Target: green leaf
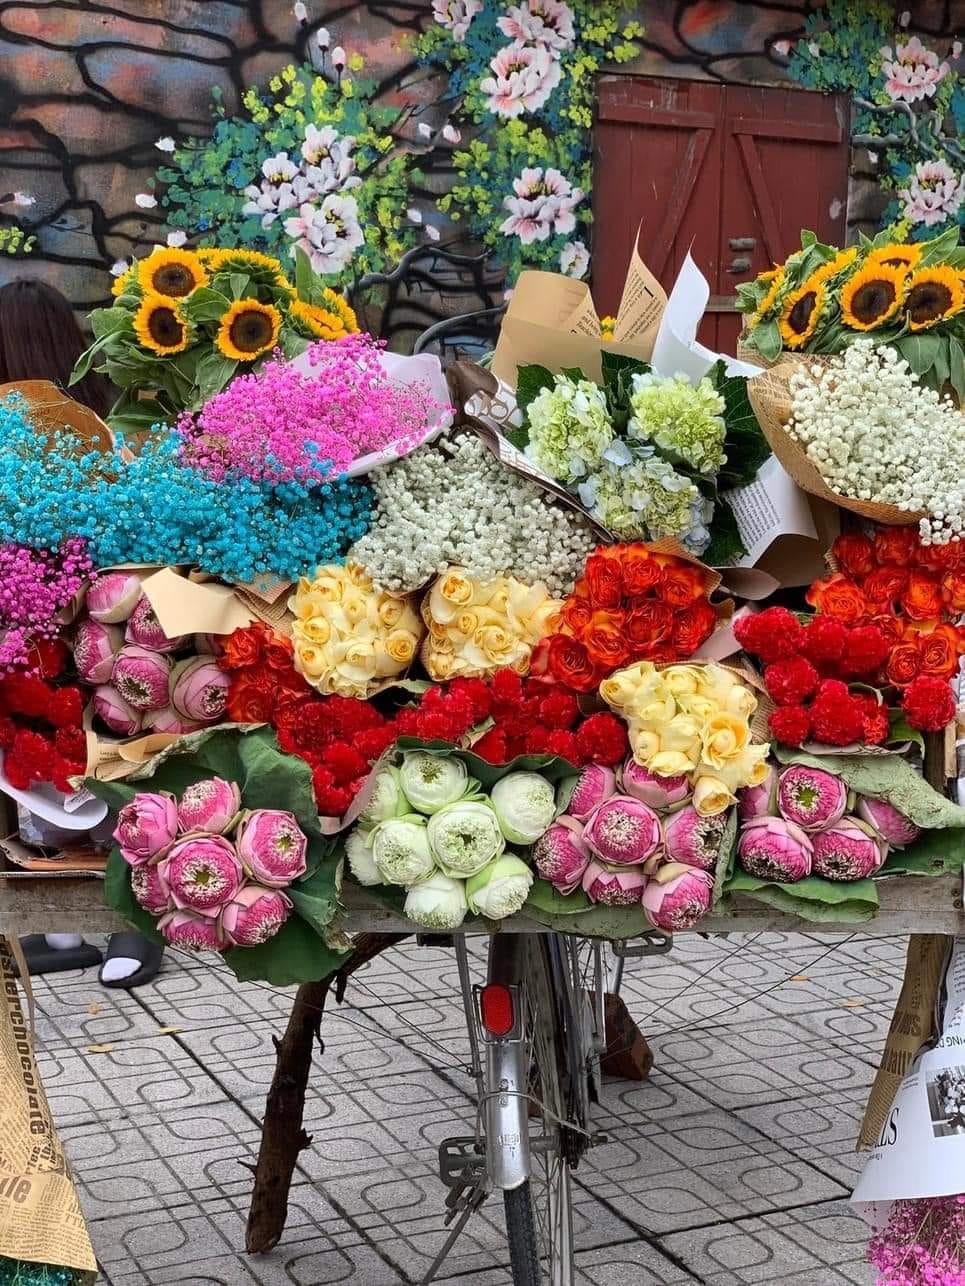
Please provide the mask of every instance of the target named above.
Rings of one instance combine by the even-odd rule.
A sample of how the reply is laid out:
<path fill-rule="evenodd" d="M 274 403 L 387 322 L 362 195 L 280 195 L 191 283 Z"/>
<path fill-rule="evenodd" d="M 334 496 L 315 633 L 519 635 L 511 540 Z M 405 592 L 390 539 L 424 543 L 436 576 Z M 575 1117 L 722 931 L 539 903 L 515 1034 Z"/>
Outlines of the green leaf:
<path fill-rule="evenodd" d="M 728 882 L 733 875 L 739 836 L 738 809 L 731 808 L 722 838 L 714 872 L 714 883 L 712 905 L 716 906 L 720 901 L 725 891 Z"/>
<path fill-rule="evenodd" d="M 832 755 L 810 756 L 778 745 L 775 749 L 776 756 L 782 763 L 799 763 L 830 772 L 840 777 L 848 787 L 860 795 L 866 795 L 888 802 L 921 828 L 929 831 L 965 828 L 965 808 L 955 804 L 928 784 L 903 757 L 895 754 L 869 755 Z"/>
<path fill-rule="evenodd" d="M 718 496 L 711 525 L 711 543 L 701 556 L 703 561 L 709 566 L 718 567 L 728 566 L 747 552 L 740 537 L 737 521 L 732 508 L 724 496 Z"/>
<path fill-rule="evenodd" d="M 888 710 L 890 727 L 888 738 L 888 744 L 902 744 L 909 743 L 917 745 L 919 749 L 924 750 L 924 738 L 920 732 L 909 725 L 902 711 L 896 707 Z"/>
<path fill-rule="evenodd" d="M 814 876 L 791 884 L 770 883 L 739 870 L 732 875 L 725 890 L 727 894 L 740 893 L 782 912 L 818 923 L 860 923 L 873 918 L 880 903 L 874 881 L 834 882 Z"/>
<path fill-rule="evenodd" d="M 954 336 L 949 336 L 949 380 L 960 402 L 965 404 L 965 351 L 960 340 Z"/>
<path fill-rule="evenodd" d="M 711 374 L 717 389 L 725 404 L 724 415 L 726 430 L 724 449 L 727 459 L 717 478 L 718 487 L 722 490 L 750 484 L 771 453 L 747 394 L 747 379 L 743 377 L 727 377 L 723 362 L 718 362 Z"/>
<path fill-rule="evenodd" d="M 105 900 L 114 910 L 147 938 L 156 943 L 163 943 L 164 939 L 156 930 L 156 918 L 147 912 L 137 903 L 131 888 L 130 875 L 131 869 L 121 856 L 119 848 L 114 847 L 109 854 L 106 867 L 104 881 Z"/>
<path fill-rule="evenodd" d="M 298 295 L 303 301 L 311 303 L 315 302 L 315 290 L 316 278 L 307 254 L 301 247 L 296 247 L 294 252 L 295 262 L 295 284 Z"/>
<path fill-rule="evenodd" d="M 941 337 L 933 334 L 909 334 L 901 337 L 894 342 L 894 346 L 907 361 L 913 372 L 920 377 L 933 368 L 941 341 Z"/>
<path fill-rule="evenodd" d="M 751 336 L 754 346 L 766 362 L 774 362 L 779 357 L 783 347 L 783 341 L 778 323 L 775 319 L 771 321 L 763 322 L 753 329 Z"/>
<path fill-rule="evenodd" d="M 200 403 L 204 403 L 225 388 L 232 378 L 238 366 L 238 362 L 224 356 L 214 348 L 200 355 L 195 372 L 196 395 Z"/>
<path fill-rule="evenodd" d="M 950 341 L 947 335 L 938 335 L 933 366 L 933 374 L 935 386 L 939 389 L 948 382 L 950 371 Z"/>
<path fill-rule="evenodd" d="M 548 916 L 559 917 L 587 912 L 593 905 L 580 887 L 568 895 L 563 895 L 548 881 L 537 879 L 531 888 L 525 907 L 525 913 L 529 913 L 534 909 Z"/>
<path fill-rule="evenodd" d="M 332 951 L 300 916 L 293 914 L 272 939 L 256 947 L 239 947 L 226 950 L 223 954 L 224 961 L 239 981 L 264 981 L 274 986 L 298 985 L 304 982 L 319 980 L 334 972 L 347 958 L 346 954 Z"/>
<path fill-rule="evenodd" d="M 612 941 L 638 936 L 652 928 L 640 904 L 628 907 L 608 907 L 601 905 L 592 905 L 588 910 L 571 913 L 555 913 L 543 910 L 541 906 L 526 904 L 525 912 L 529 917 L 548 928 L 585 937 L 601 937 Z"/>
<path fill-rule="evenodd" d="M 534 364 L 518 367 L 516 395 L 517 403 L 521 410 L 525 412 L 531 402 L 545 389 L 553 387 L 555 378 L 552 372 L 546 367 Z"/>
<path fill-rule="evenodd" d="M 948 256 L 957 249 L 959 243 L 960 229 L 956 224 L 929 241 L 922 243 L 922 252 L 917 267 L 923 267 L 945 262 Z"/>
<path fill-rule="evenodd" d="M 289 887 L 286 891 L 299 915 L 321 936 L 333 921 L 338 905 L 338 896 L 336 886 L 337 860 L 327 861 L 321 860 L 316 864 L 313 872 Z M 317 857 L 319 850 L 323 856 L 331 850 L 331 845 L 315 840 L 310 843 L 317 851 L 309 856 Z"/>

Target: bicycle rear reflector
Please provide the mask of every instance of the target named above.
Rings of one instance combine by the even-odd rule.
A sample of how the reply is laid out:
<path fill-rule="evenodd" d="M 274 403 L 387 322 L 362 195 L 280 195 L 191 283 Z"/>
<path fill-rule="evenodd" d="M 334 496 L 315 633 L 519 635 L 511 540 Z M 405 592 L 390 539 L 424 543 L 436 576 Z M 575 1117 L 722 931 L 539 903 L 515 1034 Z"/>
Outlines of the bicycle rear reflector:
<path fill-rule="evenodd" d="M 513 995 L 509 988 L 500 984 L 488 984 L 479 991 L 480 1015 L 483 1026 L 490 1035 L 497 1037 L 507 1037 L 513 1030 L 515 1022 Z"/>

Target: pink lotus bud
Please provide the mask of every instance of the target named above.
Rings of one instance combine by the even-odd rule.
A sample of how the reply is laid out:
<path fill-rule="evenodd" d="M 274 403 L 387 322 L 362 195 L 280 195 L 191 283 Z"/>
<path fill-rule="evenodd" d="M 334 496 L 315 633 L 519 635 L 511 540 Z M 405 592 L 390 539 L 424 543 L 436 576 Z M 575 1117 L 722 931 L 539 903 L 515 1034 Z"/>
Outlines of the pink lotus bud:
<path fill-rule="evenodd" d="M 541 877 L 548 880 L 564 895 L 571 893 L 578 887 L 591 856 L 589 850 L 582 840 L 582 827 L 576 819 L 564 815 L 557 819 L 537 841 L 532 854 L 535 865 Z"/>
<path fill-rule="evenodd" d="M 738 793 L 739 807 L 739 817 L 741 821 L 749 821 L 761 816 L 773 816 L 777 814 L 777 774 L 772 766 L 768 766 L 767 775 L 759 785 L 742 788 Z"/>
<path fill-rule="evenodd" d="M 585 821 L 589 814 L 605 800 L 612 796 L 616 790 L 616 776 L 612 770 L 602 765 L 590 764 L 582 769 L 566 810 L 568 815 L 580 821 Z"/>
<path fill-rule="evenodd" d="M 176 908 L 192 910 L 203 916 L 215 917 L 235 895 L 243 883 L 244 873 L 233 845 L 223 837 L 202 833 L 184 835 L 175 843 L 159 866 L 160 877 Z"/>
<path fill-rule="evenodd" d="M 119 810 L 114 836 L 126 861 L 133 867 L 160 858 L 172 845 L 177 835 L 178 815 L 176 802 L 169 794 L 143 792 L 138 794 Z"/>
<path fill-rule="evenodd" d="M 93 620 L 107 624 L 114 624 L 125 621 L 129 616 L 142 593 L 141 583 L 138 577 L 129 572 L 111 572 L 96 578 L 88 589 L 85 602 L 88 613 Z"/>
<path fill-rule="evenodd" d="M 158 921 L 157 928 L 168 943 L 178 948 L 191 951 L 220 951 L 226 943 L 218 919 L 198 915 L 188 910 L 175 910 L 166 914 Z"/>
<path fill-rule="evenodd" d="M 222 929 L 229 944 L 243 947 L 257 946 L 274 936 L 286 921 L 292 909 L 293 903 L 282 891 L 246 884 L 224 909 L 221 916 Z"/>
<path fill-rule="evenodd" d="M 655 927 L 667 933 L 692 929 L 711 907 L 713 880 L 707 872 L 676 862 L 670 862 L 662 865 L 649 880 L 640 899 L 650 922 Z"/>
<path fill-rule="evenodd" d="M 769 881 L 784 883 L 793 883 L 805 878 L 811 873 L 813 847 L 809 835 L 797 825 L 782 818 L 759 817 L 744 824 L 738 847 L 738 856 L 742 866 L 750 874 Z"/>
<path fill-rule="evenodd" d="M 621 906 L 639 904 L 648 878 L 637 866 L 631 867 L 624 866 L 612 867 L 594 859 L 587 866 L 581 881 L 583 889 L 591 901 L 610 906 Z"/>
<path fill-rule="evenodd" d="M 133 609 L 127 624 L 125 635 L 126 641 L 161 653 L 171 653 L 187 642 L 185 636 L 176 636 L 172 638 L 166 635 L 155 613 L 152 605 L 147 595 L 142 594 Z"/>
<path fill-rule="evenodd" d="M 688 798 L 691 790 L 688 779 L 685 775 L 668 777 L 657 776 L 635 761 L 631 755 L 622 767 L 622 789 L 624 793 L 640 801 L 658 812 L 664 812 Z"/>
<path fill-rule="evenodd" d="M 700 815 L 692 805 L 687 805 L 664 820 L 664 843 L 668 859 L 673 862 L 682 863 L 707 871 L 713 871 L 716 865 L 728 817 L 727 812 L 705 817 Z"/>
<path fill-rule="evenodd" d="M 170 704 L 160 710 L 149 712 L 145 717 L 147 725 L 152 732 L 179 735 L 183 735 L 204 728 L 204 724 L 184 719 Z"/>
<path fill-rule="evenodd" d="M 629 796 L 617 795 L 602 803 L 585 823 L 582 840 L 594 854 L 606 862 L 624 864 L 642 863 L 655 852 L 662 838 L 659 820 L 653 810 L 645 804 Z"/>
<path fill-rule="evenodd" d="M 139 905 L 151 914 L 158 916 L 172 909 L 172 906 L 167 889 L 161 879 L 157 864 L 144 864 L 132 869 L 130 877 L 132 890 Z"/>
<path fill-rule="evenodd" d="M 138 732 L 142 725 L 142 717 L 140 712 L 135 710 L 124 700 L 112 685 L 102 685 L 95 690 L 92 700 L 94 714 L 113 732 L 122 736 L 131 736 Z"/>
<path fill-rule="evenodd" d="M 826 771 L 801 765 L 792 765 L 781 772 L 777 796 L 778 808 L 783 817 L 809 832 L 821 831 L 833 825 L 843 817 L 847 807 L 848 791 L 841 779 Z"/>
<path fill-rule="evenodd" d="M 123 645 L 123 633 L 118 627 L 99 623 L 91 619 L 85 619 L 78 625 L 73 645 L 73 655 L 78 676 L 82 682 L 90 684 L 104 684 L 110 682 L 115 655 Z"/>
<path fill-rule="evenodd" d="M 177 811 L 179 828 L 183 832 L 202 832 L 222 834 L 230 829 L 237 816 L 241 803 L 239 787 L 234 783 L 216 777 L 191 784 L 182 792 Z"/>
<path fill-rule="evenodd" d="M 284 887 L 303 874 L 306 868 L 307 839 L 291 812 L 276 810 L 256 810 L 245 815 L 239 825 L 236 838 L 238 854 L 246 869 L 255 881 L 269 887 Z"/>
<path fill-rule="evenodd" d="M 169 703 L 169 692 L 170 662 L 165 656 L 137 645 L 126 645 L 116 656 L 112 676 L 113 685 L 127 704 L 137 710 L 143 711 L 161 709 Z"/>
<path fill-rule="evenodd" d="M 858 802 L 857 811 L 860 818 L 873 827 L 879 836 L 891 847 L 900 849 L 913 842 L 920 835 L 920 828 L 888 802 L 869 797 L 862 797 Z"/>
<path fill-rule="evenodd" d="M 171 702 L 177 712 L 187 719 L 209 724 L 218 721 L 224 714 L 230 680 L 228 674 L 219 668 L 213 656 L 205 655 L 191 658 L 176 665 L 171 678 Z"/>
<path fill-rule="evenodd" d="M 880 868 L 888 854 L 888 846 L 870 825 L 848 817 L 833 827 L 814 836 L 813 872 L 832 881 L 852 881 L 868 878 Z"/>

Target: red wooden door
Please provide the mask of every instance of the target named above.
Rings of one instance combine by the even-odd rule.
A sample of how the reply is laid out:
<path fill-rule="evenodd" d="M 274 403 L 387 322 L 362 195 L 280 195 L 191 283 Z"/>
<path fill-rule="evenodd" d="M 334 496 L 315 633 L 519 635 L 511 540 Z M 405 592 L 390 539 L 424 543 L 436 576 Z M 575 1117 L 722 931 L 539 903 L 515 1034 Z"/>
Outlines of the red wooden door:
<path fill-rule="evenodd" d="M 849 159 L 847 98 L 794 90 L 719 85 L 711 82 L 607 76 L 598 81 L 594 177 L 593 291 L 600 313 L 616 312 L 634 235 L 642 219 L 639 251 L 647 264 L 668 290 L 688 249 L 710 283 L 711 304 L 699 335 L 703 342 L 721 351 L 734 353 L 742 319 L 733 306 L 735 287 L 799 248 L 801 228 L 809 228 L 831 244 L 844 243 Z"/>

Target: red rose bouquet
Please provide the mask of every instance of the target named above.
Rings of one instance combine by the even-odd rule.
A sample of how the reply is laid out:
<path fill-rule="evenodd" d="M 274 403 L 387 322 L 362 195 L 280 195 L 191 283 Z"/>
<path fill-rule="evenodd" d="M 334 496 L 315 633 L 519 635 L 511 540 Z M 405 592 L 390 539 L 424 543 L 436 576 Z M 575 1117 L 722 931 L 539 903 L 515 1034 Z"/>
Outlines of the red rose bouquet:
<path fill-rule="evenodd" d="M 577 692 L 591 692 L 614 671 L 637 661 L 670 662 L 691 657 L 714 630 L 718 615 L 708 599 L 714 584 L 713 573 L 698 564 L 670 554 L 659 553 L 644 544 L 621 544 L 599 547 L 587 561 L 585 571 L 562 606 L 558 629 L 536 647 L 530 672 L 544 675 Z"/>

